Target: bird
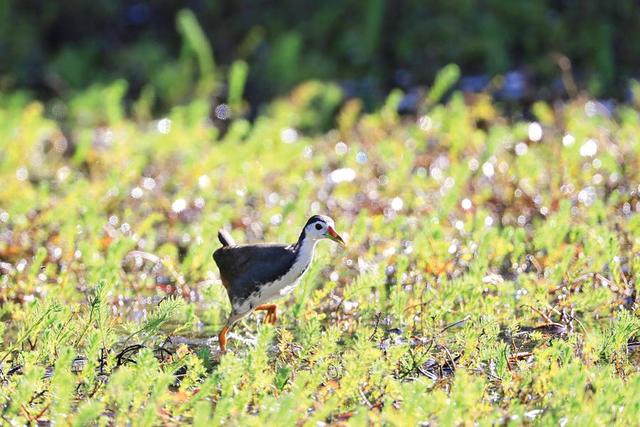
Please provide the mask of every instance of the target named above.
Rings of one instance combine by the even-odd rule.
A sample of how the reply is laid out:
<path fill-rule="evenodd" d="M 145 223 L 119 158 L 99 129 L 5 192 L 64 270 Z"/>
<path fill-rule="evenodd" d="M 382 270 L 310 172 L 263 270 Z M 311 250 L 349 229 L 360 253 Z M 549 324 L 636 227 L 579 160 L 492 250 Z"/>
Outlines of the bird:
<path fill-rule="evenodd" d="M 277 317 L 275 300 L 292 292 L 311 264 L 316 244 L 323 239 L 329 239 L 345 247 L 345 242 L 335 230 L 335 221 L 326 215 L 314 215 L 307 220 L 297 241 L 291 244 L 266 243 L 237 245 L 229 233 L 222 229 L 218 232 L 218 238 L 222 246 L 213 253 L 213 258 L 220 272 L 221 281 L 227 292 L 232 309 L 227 321 L 217 337 L 221 352 L 226 354 L 227 333 L 234 324 L 257 309 L 268 311 L 263 322 L 275 324 Z"/>

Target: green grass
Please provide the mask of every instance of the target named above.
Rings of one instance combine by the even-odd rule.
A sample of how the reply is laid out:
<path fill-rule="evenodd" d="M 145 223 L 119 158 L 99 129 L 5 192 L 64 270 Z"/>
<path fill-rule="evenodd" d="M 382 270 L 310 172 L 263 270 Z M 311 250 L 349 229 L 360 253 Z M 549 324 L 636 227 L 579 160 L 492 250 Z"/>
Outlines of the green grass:
<path fill-rule="evenodd" d="M 235 118 L 223 134 L 210 124 L 208 103 L 200 100 L 174 109 L 157 122 L 130 119 L 122 105 L 123 83 L 93 88 L 68 103 L 69 121 L 62 124 L 48 119 L 42 105 L 17 96 L 4 96 L 0 104 L 0 312 L 2 316 L 0 354 L 0 415 L 7 426 L 47 420 L 60 425 L 141 425 L 310 425 L 347 422 L 351 425 L 496 425 L 577 425 L 636 424 L 640 416 L 637 340 L 640 330 L 634 287 L 640 273 L 640 116 L 636 106 L 622 106 L 609 118 L 588 98 L 555 105 L 535 104 L 535 124 L 505 116 L 486 94 L 438 101 L 455 70 L 451 67 L 427 97 L 417 120 L 396 115 L 397 92 L 377 112 L 364 113 L 358 100 L 344 101 L 338 87 L 311 81 L 297 88 L 289 97 L 273 101 L 253 123 Z M 314 213 L 330 214 L 348 243 L 344 251 L 331 243 L 320 243 L 316 261 L 294 294 L 281 302 L 277 326 L 261 325 L 262 314 L 252 315 L 234 328 L 229 344 L 231 352 L 220 358 L 215 338 L 230 308 L 211 256 L 219 227 L 231 225 L 237 241 L 294 241 L 306 218 Z M 238 64 L 235 104 L 241 104 L 244 70 Z"/>

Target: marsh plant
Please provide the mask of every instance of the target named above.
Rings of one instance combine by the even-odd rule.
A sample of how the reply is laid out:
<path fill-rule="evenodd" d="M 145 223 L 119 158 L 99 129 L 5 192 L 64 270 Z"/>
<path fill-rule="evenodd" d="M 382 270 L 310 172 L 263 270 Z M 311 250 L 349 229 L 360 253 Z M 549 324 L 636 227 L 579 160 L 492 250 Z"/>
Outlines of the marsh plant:
<path fill-rule="evenodd" d="M 199 96 L 155 119 L 143 99 L 125 108 L 123 82 L 95 86 L 70 98 L 65 122 L 52 121 L 47 106 L 19 94 L 0 97 L 0 339 L 0 417 L 7 426 L 47 421 L 57 425 L 266 425 L 319 425 L 344 422 L 353 425 L 635 424 L 640 417 L 638 355 L 640 330 L 635 289 L 640 270 L 640 124 L 638 88 L 633 103 L 610 110 L 586 96 L 555 104 L 533 103 L 527 118 L 509 114 L 487 94 L 464 95 L 450 90 L 460 74 L 455 66 L 445 68 L 421 100 L 417 115 L 402 116 L 397 113 L 403 93 L 391 92 L 385 104 L 369 112 L 358 99 L 347 99 L 337 85 L 313 81 L 297 86 L 288 96 L 272 101 L 251 122 L 233 112 L 242 102 L 246 65 L 234 65 L 232 113 L 212 121 L 218 106 Z M 228 354 L 221 356 L 214 338 L 231 310 L 211 257 L 219 228 L 228 226 L 237 241 L 296 241 L 299 226 L 313 213 L 331 213 L 348 243 L 344 250 L 319 245 L 314 263 L 296 291 L 281 303 L 277 326 L 262 325 L 261 314 L 245 319 L 230 336 Z M 201 89 L 207 94 L 214 82 L 204 78 Z"/>

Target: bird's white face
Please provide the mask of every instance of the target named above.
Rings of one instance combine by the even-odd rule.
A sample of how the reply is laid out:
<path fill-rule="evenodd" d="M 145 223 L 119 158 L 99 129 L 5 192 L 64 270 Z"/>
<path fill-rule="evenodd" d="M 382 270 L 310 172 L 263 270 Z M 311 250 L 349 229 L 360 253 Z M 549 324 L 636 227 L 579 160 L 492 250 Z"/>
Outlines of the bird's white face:
<path fill-rule="evenodd" d="M 316 216 L 305 226 L 305 235 L 314 240 L 329 239 L 341 244 L 344 245 L 343 239 L 339 236 L 335 230 L 335 223 L 330 217 L 322 216 Z"/>

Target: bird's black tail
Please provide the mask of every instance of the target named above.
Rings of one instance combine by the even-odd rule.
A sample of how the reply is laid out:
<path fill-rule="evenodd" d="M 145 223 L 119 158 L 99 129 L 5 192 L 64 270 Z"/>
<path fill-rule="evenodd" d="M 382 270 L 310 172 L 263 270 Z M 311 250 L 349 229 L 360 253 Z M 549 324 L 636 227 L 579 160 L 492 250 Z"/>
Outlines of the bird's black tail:
<path fill-rule="evenodd" d="M 222 229 L 218 231 L 218 238 L 222 245 L 225 246 L 235 246 L 235 242 L 231 235 L 226 231 Z"/>

